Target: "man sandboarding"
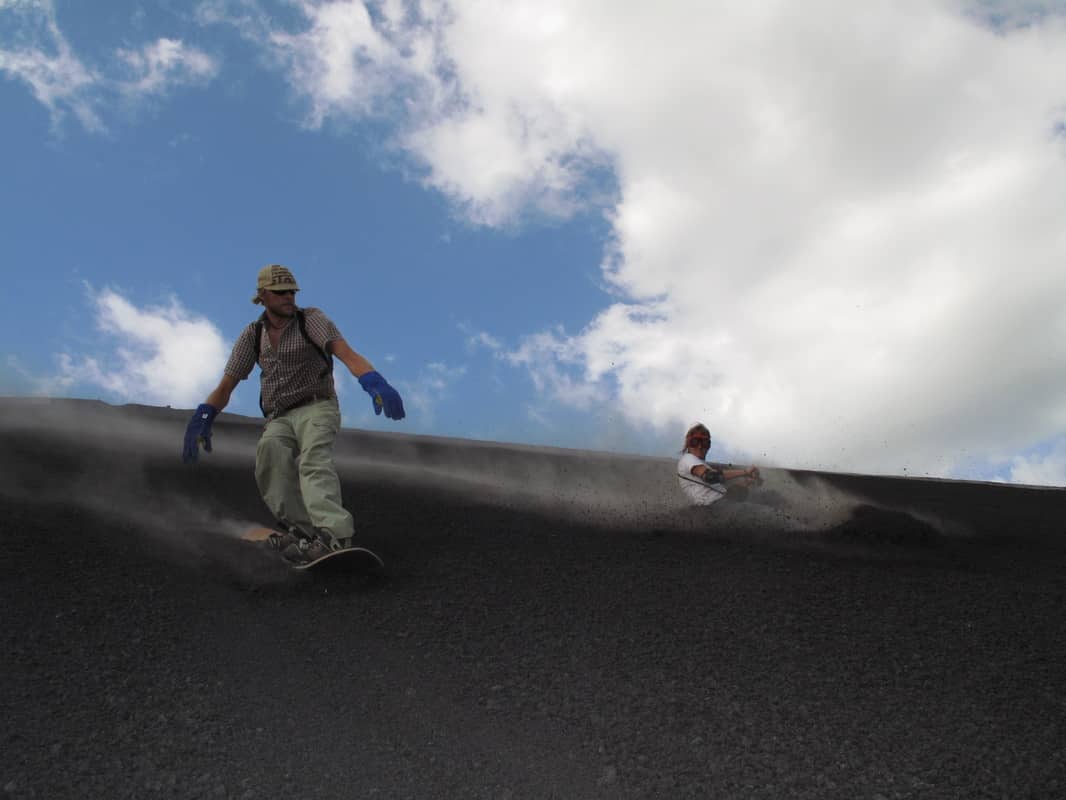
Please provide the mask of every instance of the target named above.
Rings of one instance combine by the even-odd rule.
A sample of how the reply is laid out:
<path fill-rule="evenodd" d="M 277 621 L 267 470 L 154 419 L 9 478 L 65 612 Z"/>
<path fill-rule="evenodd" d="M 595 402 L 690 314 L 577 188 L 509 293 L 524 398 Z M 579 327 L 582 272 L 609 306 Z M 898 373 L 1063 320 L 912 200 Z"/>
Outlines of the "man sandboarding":
<path fill-rule="evenodd" d="M 693 505 L 709 506 L 731 494 L 735 496 L 746 493 L 747 487 L 758 484 L 761 480 L 758 468 L 753 466 L 737 469 L 705 461 L 711 445 L 711 437 L 708 429 L 701 423 L 696 423 L 687 430 L 677 469 L 679 486 Z M 727 487 L 726 482 L 732 482 L 732 486 Z"/>
<path fill-rule="evenodd" d="M 283 530 L 258 529 L 246 538 L 269 541 L 292 564 L 305 566 L 341 550 L 353 548 L 354 518 L 342 505 L 341 488 L 333 459 L 334 440 L 340 428 L 340 414 L 333 378 L 333 356 L 341 360 L 371 397 L 375 413 L 400 421 L 405 416 L 401 397 L 366 359 L 349 346 L 331 320 L 319 308 L 299 308 L 294 301 L 299 287 L 289 268 L 274 263 L 260 270 L 253 303 L 264 305 L 264 313 L 242 331 L 233 348 L 220 383 L 194 412 L 185 432 L 183 458 L 186 463 L 197 462 L 200 444 L 211 453 L 211 427 L 216 416 L 226 407 L 237 384 L 249 376 L 256 363 L 260 365 L 260 406 L 267 421 L 257 446 L 255 478 L 263 499 Z"/>

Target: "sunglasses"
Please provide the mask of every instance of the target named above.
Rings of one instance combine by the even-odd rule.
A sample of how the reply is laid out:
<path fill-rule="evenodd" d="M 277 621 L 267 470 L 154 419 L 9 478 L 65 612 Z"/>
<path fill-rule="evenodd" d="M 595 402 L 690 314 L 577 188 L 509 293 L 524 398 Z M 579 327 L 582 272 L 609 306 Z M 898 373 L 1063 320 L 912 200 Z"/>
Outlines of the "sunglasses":
<path fill-rule="evenodd" d="M 295 295 L 295 290 L 290 289 L 288 290 L 267 290 L 271 294 L 277 296 Z"/>
<path fill-rule="evenodd" d="M 706 437 L 693 436 L 688 439 L 689 447 L 695 448 L 702 447 L 709 447 L 711 443 L 711 437 Z"/>

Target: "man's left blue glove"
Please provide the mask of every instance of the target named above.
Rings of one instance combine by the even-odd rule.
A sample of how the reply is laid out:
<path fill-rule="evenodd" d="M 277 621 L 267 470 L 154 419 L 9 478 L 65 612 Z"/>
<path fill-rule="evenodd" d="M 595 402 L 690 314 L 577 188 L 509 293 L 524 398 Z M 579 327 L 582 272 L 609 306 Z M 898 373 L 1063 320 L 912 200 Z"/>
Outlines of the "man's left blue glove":
<path fill-rule="evenodd" d="M 211 439 L 212 434 L 211 430 L 212 422 L 219 412 L 216 408 L 208 404 L 201 404 L 197 408 L 187 426 L 184 439 L 183 462 L 188 463 L 197 462 L 200 442 L 202 442 L 205 452 L 212 452 Z"/>
<path fill-rule="evenodd" d="M 397 391 L 376 371 L 369 371 L 358 378 L 360 385 L 372 398 L 375 414 L 380 415 L 384 411 L 387 418 L 398 420 L 405 418 L 405 413 L 401 397 Z"/>

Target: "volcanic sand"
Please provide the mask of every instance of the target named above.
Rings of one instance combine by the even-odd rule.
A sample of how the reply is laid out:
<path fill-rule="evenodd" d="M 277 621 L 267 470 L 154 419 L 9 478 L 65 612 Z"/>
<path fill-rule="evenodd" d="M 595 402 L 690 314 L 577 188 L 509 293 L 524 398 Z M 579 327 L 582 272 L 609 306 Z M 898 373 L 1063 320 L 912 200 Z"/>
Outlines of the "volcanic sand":
<path fill-rule="evenodd" d="M 252 468 L 260 422 L 223 413 L 215 425 L 214 452 L 192 467 L 179 459 L 187 411 L 64 400 L 0 399 L 0 598 L 3 604 L 0 789 L 7 797 L 636 798 L 729 797 L 891 798 L 1060 797 L 1066 794 L 1066 602 L 1066 491 L 983 484 L 766 470 L 766 485 L 743 502 L 684 508 L 671 460 L 343 430 L 336 457 L 347 505 L 357 516 L 361 538 L 388 562 L 384 576 L 300 574 L 237 539 L 242 529 L 271 521 L 257 494 Z"/>

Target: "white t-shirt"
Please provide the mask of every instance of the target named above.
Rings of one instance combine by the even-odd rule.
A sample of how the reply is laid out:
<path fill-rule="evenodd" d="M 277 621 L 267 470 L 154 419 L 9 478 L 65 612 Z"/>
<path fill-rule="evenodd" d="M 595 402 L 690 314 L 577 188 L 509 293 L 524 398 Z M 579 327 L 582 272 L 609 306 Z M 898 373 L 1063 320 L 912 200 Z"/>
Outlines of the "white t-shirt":
<path fill-rule="evenodd" d="M 710 505 L 722 499 L 725 495 L 726 487 L 719 483 L 713 484 L 708 484 L 691 472 L 695 466 L 707 466 L 705 461 L 690 453 L 686 452 L 679 458 L 677 470 L 679 485 L 693 505 Z"/>

